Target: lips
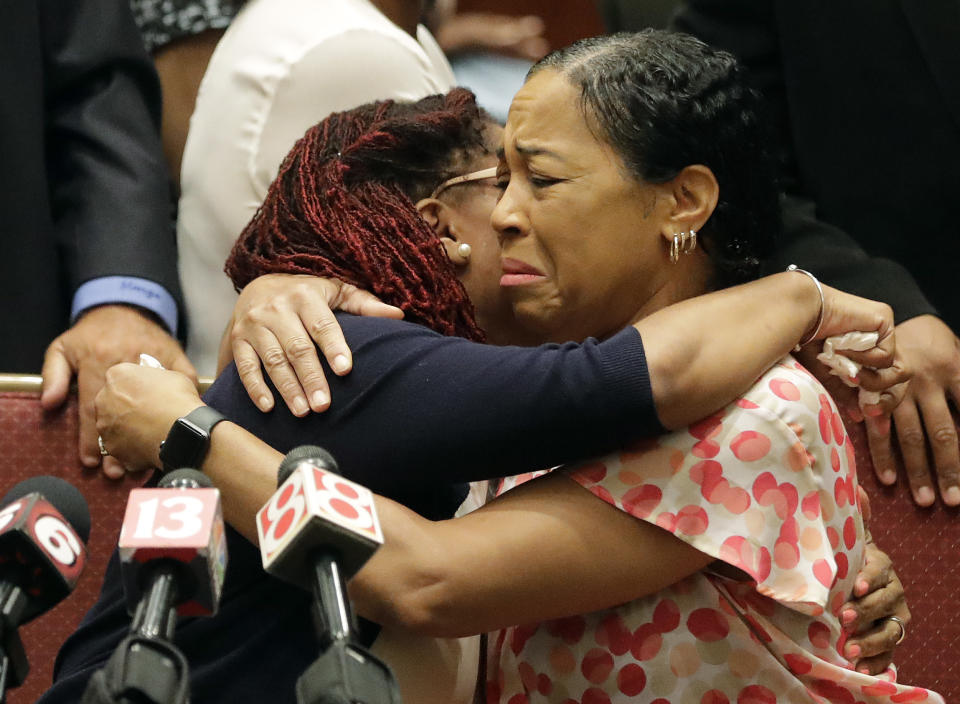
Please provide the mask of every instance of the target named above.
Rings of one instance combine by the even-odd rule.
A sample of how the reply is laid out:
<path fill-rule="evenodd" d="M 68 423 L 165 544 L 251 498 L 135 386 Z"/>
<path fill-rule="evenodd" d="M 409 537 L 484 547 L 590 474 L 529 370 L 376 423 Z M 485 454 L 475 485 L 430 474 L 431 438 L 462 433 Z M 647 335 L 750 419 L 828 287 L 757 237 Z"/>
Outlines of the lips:
<path fill-rule="evenodd" d="M 501 260 L 501 265 L 503 274 L 500 281 L 500 286 L 514 286 L 532 283 L 543 279 L 545 275 L 542 271 L 520 260 L 509 258 L 505 258 Z"/>
<path fill-rule="evenodd" d="M 503 258 L 501 262 L 503 274 L 526 274 L 538 276 L 544 276 L 544 273 L 538 269 L 522 261 L 511 258 Z"/>

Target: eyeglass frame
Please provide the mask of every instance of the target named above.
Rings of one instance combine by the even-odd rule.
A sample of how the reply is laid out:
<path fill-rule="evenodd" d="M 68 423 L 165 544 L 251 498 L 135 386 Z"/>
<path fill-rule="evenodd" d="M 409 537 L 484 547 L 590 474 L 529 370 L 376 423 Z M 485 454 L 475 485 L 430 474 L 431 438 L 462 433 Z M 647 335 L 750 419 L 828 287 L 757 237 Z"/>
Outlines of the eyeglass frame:
<path fill-rule="evenodd" d="M 455 185 L 497 177 L 497 167 L 495 166 L 451 178 L 441 183 L 432 193 L 430 198 L 436 198 L 445 190 Z"/>

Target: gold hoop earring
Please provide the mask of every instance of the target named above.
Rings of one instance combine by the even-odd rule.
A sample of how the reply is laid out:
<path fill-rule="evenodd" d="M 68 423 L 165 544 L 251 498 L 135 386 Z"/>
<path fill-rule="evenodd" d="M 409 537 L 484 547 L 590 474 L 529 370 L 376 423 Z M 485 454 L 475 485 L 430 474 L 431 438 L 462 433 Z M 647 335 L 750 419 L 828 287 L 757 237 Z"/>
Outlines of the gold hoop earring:
<path fill-rule="evenodd" d="M 687 243 L 688 246 L 684 248 L 683 253 L 687 254 L 692 252 L 696 249 L 697 243 L 697 231 L 691 228 L 689 232 L 689 239 Z"/>

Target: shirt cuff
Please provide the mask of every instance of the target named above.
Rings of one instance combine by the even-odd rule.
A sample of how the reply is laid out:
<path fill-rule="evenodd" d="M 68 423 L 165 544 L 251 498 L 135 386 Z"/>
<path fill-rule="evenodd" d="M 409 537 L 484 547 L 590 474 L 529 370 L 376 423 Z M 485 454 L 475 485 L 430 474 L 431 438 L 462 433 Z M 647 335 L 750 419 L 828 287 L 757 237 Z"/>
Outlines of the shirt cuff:
<path fill-rule="evenodd" d="M 136 277 L 118 276 L 108 276 L 93 279 L 86 282 L 79 287 L 74 295 L 71 311 L 71 324 L 76 321 L 80 314 L 93 307 L 109 304 L 121 304 L 130 305 L 145 309 L 157 315 L 172 335 L 177 331 L 178 314 L 176 302 L 171 294 L 162 286 L 152 281 Z"/>
<path fill-rule="evenodd" d="M 636 440 L 636 422 L 641 422 L 644 429 L 650 429 L 643 434 L 650 437 L 667 433 L 657 414 L 650 377 L 641 336 L 638 330 L 631 325 L 617 334 L 600 343 L 597 347 L 601 354 L 608 408 L 614 418 L 630 419 L 630 424 L 625 426 L 619 442 L 625 446 Z"/>

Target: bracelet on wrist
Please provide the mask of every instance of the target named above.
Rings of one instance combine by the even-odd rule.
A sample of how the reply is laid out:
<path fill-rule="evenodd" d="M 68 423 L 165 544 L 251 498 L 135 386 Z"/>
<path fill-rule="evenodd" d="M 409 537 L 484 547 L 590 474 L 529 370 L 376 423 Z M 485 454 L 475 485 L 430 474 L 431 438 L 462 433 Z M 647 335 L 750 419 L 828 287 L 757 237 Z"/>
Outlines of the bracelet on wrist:
<path fill-rule="evenodd" d="M 823 289 L 818 279 L 810 272 L 806 270 L 798 268 L 795 264 L 790 264 L 785 271 L 790 272 L 797 272 L 805 275 L 811 279 L 815 285 L 819 294 L 820 300 L 820 308 L 816 323 L 812 331 L 806 338 L 802 340 L 795 346 L 794 351 L 799 351 L 802 347 L 816 339 L 822 325 L 824 319 L 825 299 Z"/>

